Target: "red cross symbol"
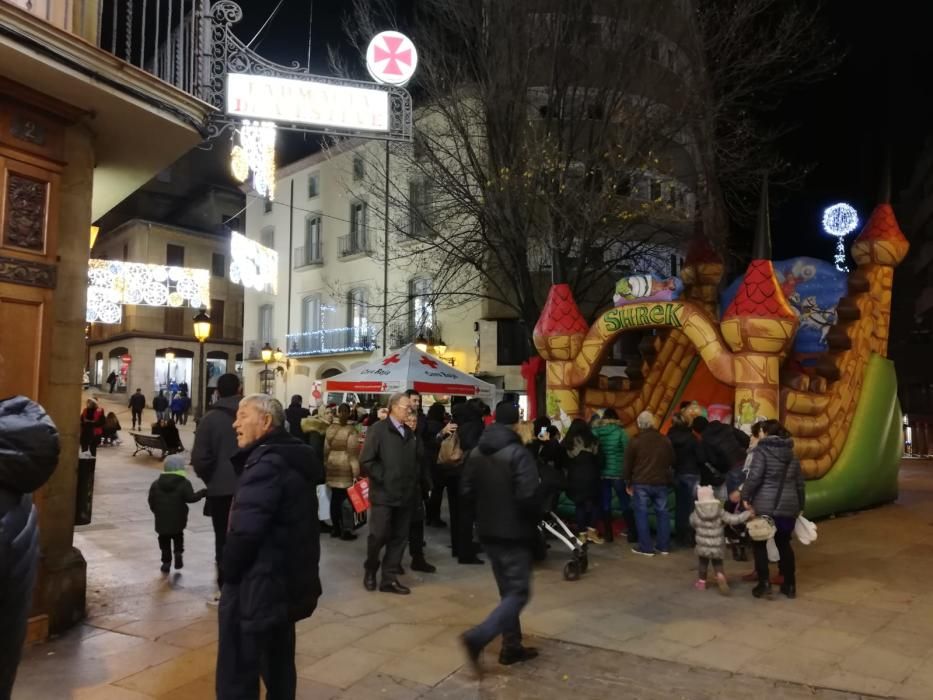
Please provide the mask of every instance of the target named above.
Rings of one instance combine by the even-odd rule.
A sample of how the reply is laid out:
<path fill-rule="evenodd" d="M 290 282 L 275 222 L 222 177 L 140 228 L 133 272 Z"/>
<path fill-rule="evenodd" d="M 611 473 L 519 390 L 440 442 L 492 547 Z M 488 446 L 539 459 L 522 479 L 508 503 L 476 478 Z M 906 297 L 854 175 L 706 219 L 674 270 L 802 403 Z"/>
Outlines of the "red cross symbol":
<path fill-rule="evenodd" d="M 386 366 L 400 362 L 400 358 L 399 354 L 395 354 L 390 356 L 383 360 L 382 365 Z"/>
<path fill-rule="evenodd" d="M 374 61 L 379 62 L 385 60 L 389 60 L 382 72 L 387 75 L 399 76 L 404 75 L 399 63 L 403 63 L 410 67 L 412 64 L 412 53 L 410 48 L 403 51 L 399 50 L 404 40 L 402 37 L 388 35 L 383 37 L 387 50 L 377 45 L 374 48 Z"/>
<path fill-rule="evenodd" d="M 438 362 L 432 360 L 426 356 L 422 356 L 420 360 L 421 365 L 422 364 L 430 367 L 435 370 L 438 366 Z"/>

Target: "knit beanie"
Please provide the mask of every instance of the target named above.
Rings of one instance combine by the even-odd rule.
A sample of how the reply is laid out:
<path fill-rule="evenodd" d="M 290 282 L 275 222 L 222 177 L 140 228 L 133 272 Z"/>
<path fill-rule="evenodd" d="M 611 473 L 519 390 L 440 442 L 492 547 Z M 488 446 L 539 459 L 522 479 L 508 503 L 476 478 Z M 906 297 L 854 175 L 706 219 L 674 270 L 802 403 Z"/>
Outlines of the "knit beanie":
<path fill-rule="evenodd" d="M 503 401 L 496 405 L 495 416 L 495 421 L 500 424 L 513 425 L 519 422 L 519 411 L 517 406 L 510 402 Z"/>
<path fill-rule="evenodd" d="M 186 458 L 178 454 L 168 456 L 164 461 L 163 468 L 164 472 L 185 471 L 186 469 Z"/>

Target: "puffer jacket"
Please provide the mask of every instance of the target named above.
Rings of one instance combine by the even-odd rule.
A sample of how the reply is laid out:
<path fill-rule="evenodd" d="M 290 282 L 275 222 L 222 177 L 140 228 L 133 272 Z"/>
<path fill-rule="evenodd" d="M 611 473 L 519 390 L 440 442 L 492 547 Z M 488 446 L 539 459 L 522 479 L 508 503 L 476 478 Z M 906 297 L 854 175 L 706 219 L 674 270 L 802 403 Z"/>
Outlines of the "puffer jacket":
<path fill-rule="evenodd" d="M 359 435 L 356 425 L 333 423 L 327 429 L 324 440 L 324 445 L 326 480 L 327 485 L 332 488 L 349 488 L 360 474 L 360 463 L 359 458 L 360 446 Z"/>
<path fill-rule="evenodd" d="M 598 442 L 591 444 L 586 444 L 582 438 L 575 437 L 572 445 L 565 445 L 566 494 L 574 503 L 597 502 L 599 497 L 601 465 Z"/>
<path fill-rule="evenodd" d="M 743 499 L 751 503 L 757 514 L 775 517 L 795 517 L 805 508 L 805 482 L 800 464 L 793 452 L 793 439 L 774 436 L 766 436 L 760 440 L 752 455 L 747 478 L 743 487 Z M 780 501 L 776 502 L 783 477 L 784 487 L 780 494 Z"/>
<path fill-rule="evenodd" d="M 725 511 L 722 503 L 718 499 L 710 501 L 697 501 L 689 520 L 691 526 L 695 531 L 695 551 L 698 557 L 703 557 L 711 559 L 723 559 L 725 554 L 725 541 L 724 526 L 733 526 L 743 524 L 753 516 L 749 510 L 738 513 L 729 513 Z"/>
<path fill-rule="evenodd" d="M 203 489 L 195 492 L 183 469 L 164 473 L 151 484 L 148 499 L 150 509 L 154 515 L 155 525 L 155 531 L 161 535 L 181 534 L 187 525 L 189 509 L 187 504 L 197 502 L 206 495 L 207 490 Z"/>
<path fill-rule="evenodd" d="M 511 428 L 495 422 L 483 432 L 476 449 L 472 451 L 466 461 L 460 484 L 461 495 L 475 505 L 477 529 L 481 541 L 532 544 L 536 539 L 538 518 L 540 514 L 539 473 L 534 457 Z"/>
<path fill-rule="evenodd" d="M 628 434 L 619 420 L 611 419 L 601 419 L 594 422 L 591 430 L 599 442 L 602 465 L 601 478 L 608 478 L 617 479 L 622 477 L 625 450 L 629 442 Z"/>
<path fill-rule="evenodd" d="M 0 618 L 3 622 L 0 626 L 0 699 L 10 696 L 25 637 L 26 627 L 39 556 L 38 514 L 30 495 L 48 481 L 57 466 L 59 451 L 59 437 L 55 425 L 40 406 L 24 396 L 0 400 Z"/>
<path fill-rule="evenodd" d="M 301 420 L 301 429 L 305 436 L 305 440 L 317 453 L 323 461 L 324 449 L 325 435 L 330 423 L 319 415 L 312 415 Z"/>
<path fill-rule="evenodd" d="M 324 482 L 323 466 L 309 447 L 280 428 L 237 452 L 231 460 L 240 477 L 230 514 L 229 528 L 223 554 L 224 583 L 219 612 L 225 619 L 236 618 L 245 632 L 259 633 L 308 617 L 313 613 L 322 590 L 319 575 L 320 544 L 316 486 Z"/>
<path fill-rule="evenodd" d="M 667 436 L 674 450 L 675 455 L 674 470 L 676 476 L 687 475 L 699 476 L 701 459 L 700 448 L 700 443 L 693 431 L 688 426 L 672 426 L 668 432 Z"/>

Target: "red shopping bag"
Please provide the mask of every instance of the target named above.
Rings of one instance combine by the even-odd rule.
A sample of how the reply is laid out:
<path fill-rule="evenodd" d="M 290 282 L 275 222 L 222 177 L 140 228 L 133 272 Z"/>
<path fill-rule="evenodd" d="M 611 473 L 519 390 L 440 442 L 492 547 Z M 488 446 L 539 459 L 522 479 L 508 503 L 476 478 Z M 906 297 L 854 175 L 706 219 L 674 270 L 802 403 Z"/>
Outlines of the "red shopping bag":
<path fill-rule="evenodd" d="M 353 484 L 347 491 L 349 499 L 356 513 L 362 513 L 370 508 L 369 491 L 369 479 L 363 478 Z"/>

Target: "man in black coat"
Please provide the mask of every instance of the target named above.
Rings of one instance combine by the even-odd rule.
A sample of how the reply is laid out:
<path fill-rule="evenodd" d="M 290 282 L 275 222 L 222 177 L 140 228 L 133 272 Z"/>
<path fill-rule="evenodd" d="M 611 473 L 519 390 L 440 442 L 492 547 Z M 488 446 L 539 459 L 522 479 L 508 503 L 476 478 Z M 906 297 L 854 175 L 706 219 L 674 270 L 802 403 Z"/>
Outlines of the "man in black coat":
<path fill-rule="evenodd" d="M 229 530 L 223 554 L 224 583 L 218 612 L 219 632 L 216 684 L 218 700 L 258 700 L 260 675 L 270 700 L 294 699 L 297 681 L 295 662 L 295 622 L 312 615 L 320 595 L 319 564 L 320 554 L 316 486 L 324 481 L 324 469 L 311 448 L 289 435 L 284 427 L 284 410 L 278 401 L 261 393 L 242 398 L 234 425 L 239 449 L 232 461 L 241 475 L 230 515 Z"/>
<path fill-rule="evenodd" d="M 132 429 L 143 429 L 143 420 L 142 416 L 146 403 L 146 399 L 140 388 L 137 388 L 135 393 L 129 398 L 128 406 L 131 410 L 132 418 Z"/>
<path fill-rule="evenodd" d="M 500 633 L 503 638 L 499 661 L 503 665 L 529 660 L 538 655 L 535 649 L 523 646 L 519 615 L 529 600 L 533 553 L 540 507 L 538 494 L 540 478 L 535 460 L 512 427 L 520 420 L 517 407 L 508 401 L 496 405 L 495 422 L 483 432 L 477 447 L 467 460 L 460 484 L 462 497 L 474 503 L 479 536 L 491 563 L 501 597 L 500 604 L 482 623 L 464 633 L 461 639 L 474 670 L 479 673 L 479 657 L 484 647 Z"/>
<path fill-rule="evenodd" d="M 59 439 L 55 425 L 39 405 L 22 396 L 0 400 L 0 699 L 10 697 L 25 638 L 33 587 L 35 582 L 39 552 L 38 514 L 30 495 L 43 485 L 51 476 L 57 464 L 59 451 Z"/>
<path fill-rule="evenodd" d="M 371 505 L 369 516 L 369 532 L 365 565 L 364 586 L 369 591 L 376 590 L 380 556 L 383 549 L 381 582 L 377 587 L 383 592 L 407 595 L 411 590 L 400 583 L 397 578 L 410 529 L 413 503 L 421 487 L 421 467 L 422 445 L 405 422 L 411 409 L 409 396 L 399 393 L 389 398 L 389 415 L 368 428 L 360 458 L 363 473 L 370 480 L 369 495 Z"/>

